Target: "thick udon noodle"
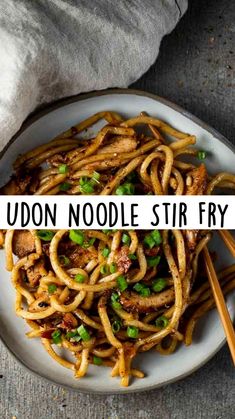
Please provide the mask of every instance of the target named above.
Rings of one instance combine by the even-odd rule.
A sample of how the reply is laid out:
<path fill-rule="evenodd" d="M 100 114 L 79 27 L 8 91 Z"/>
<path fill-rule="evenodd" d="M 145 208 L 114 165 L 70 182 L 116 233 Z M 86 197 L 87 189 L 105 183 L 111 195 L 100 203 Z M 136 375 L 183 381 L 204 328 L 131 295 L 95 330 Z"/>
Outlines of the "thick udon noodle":
<path fill-rule="evenodd" d="M 101 231 L 87 230 L 81 233 L 87 248 L 79 251 L 91 252 L 93 256 L 81 267 L 62 263 L 60 250 L 69 240 L 69 232 L 65 230 L 54 231 L 50 241 L 46 242 L 36 231 L 30 231 L 33 242 L 31 251 L 21 257 L 15 263 L 13 256 L 17 232 L 9 230 L 0 234 L 1 245 L 5 241 L 6 262 L 7 268 L 12 274 L 12 282 L 16 290 L 15 314 L 26 320 L 31 329 L 27 334 L 28 338 L 40 338 L 48 354 L 61 365 L 73 370 L 76 378 L 84 377 L 91 363 L 106 365 L 112 368 L 111 376 L 120 376 L 122 385 L 127 386 L 131 376 L 142 378 L 144 373 L 132 365 L 136 354 L 153 349 L 162 354 L 167 355 L 175 351 L 180 341 L 190 346 L 196 322 L 215 305 L 210 288 L 199 255 L 212 237 L 209 232 L 164 231 L 158 232 L 159 241 L 148 248 L 145 237 L 152 233 L 141 231 Z M 235 188 L 235 176 L 229 173 L 221 173 L 207 178 L 204 165 L 198 167 L 198 150 L 193 146 L 196 142 L 195 136 L 180 132 L 162 121 L 149 117 L 144 113 L 132 119 L 126 120 L 114 112 L 101 112 L 78 124 L 46 144 L 18 157 L 14 166 L 16 173 L 14 180 L 28 177 L 33 183 L 18 187 L 18 193 L 51 194 L 75 194 L 86 193 L 106 195 L 119 193 L 156 194 L 210 194 L 218 187 Z M 224 295 L 235 288 L 235 264 L 218 273 Z M 76 136 L 103 118 L 109 123 L 100 130 L 96 136 L 85 142 Z M 42 261 L 36 281 L 32 284 L 27 280 L 27 274 Z M 154 279 L 164 276 L 164 289 L 154 292 L 153 287 Z M 151 294 L 143 296 L 136 291 L 136 284 L 141 284 L 142 289 L 152 289 Z M 82 325 L 86 329 L 86 340 L 77 335 L 77 328 Z M 73 354 L 74 361 L 69 361 L 60 351 L 60 347 Z M 120 276 L 124 278 L 124 283 L 129 289 L 120 290 Z M 139 132 L 139 126 L 144 127 L 144 131 Z M 72 316 L 71 325 L 67 315 Z M 144 372 L 144 357 L 141 366 Z M 187 161 L 180 159 L 187 155 Z M 53 292 L 48 291 L 53 284 Z M 200 264 L 200 276 L 197 270 Z M 82 278 L 80 282 L 75 279 Z"/>

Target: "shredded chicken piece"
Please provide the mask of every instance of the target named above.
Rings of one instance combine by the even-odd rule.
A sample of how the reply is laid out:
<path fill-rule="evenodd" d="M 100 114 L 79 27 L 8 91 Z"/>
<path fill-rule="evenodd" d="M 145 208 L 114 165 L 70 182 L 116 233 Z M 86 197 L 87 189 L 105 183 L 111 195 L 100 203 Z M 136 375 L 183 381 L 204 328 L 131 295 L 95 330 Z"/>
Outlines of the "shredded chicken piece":
<path fill-rule="evenodd" d="M 154 295 L 147 297 L 143 297 L 134 292 L 124 291 L 120 297 L 120 301 L 122 305 L 127 311 L 131 311 L 143 313 L 146 313 L 157 310 L 158 308 L 170 303 L 174 301 L 174 291 L 172 287 L 166 290 Z"/>
<path fill-rule="evenodd" d="M 29 231 L 25 230 L 17 230 L 14 232 L 13 245 L 13 253 L 20 258 L 22 258 L 35 251 L 35 244 L 34 239 L 32 235 Z"/>
<path fill-rule="evenodd" d="M 42 260 L 38 260 L 33 266 L 29 267 L 26 271 L 26 275 L 30 285 L 33 287 L 35 287 L 38 283 L 41 278 L 46 275 L 47 272 L 46 271 L 44 267 L 44 261 Z"/>

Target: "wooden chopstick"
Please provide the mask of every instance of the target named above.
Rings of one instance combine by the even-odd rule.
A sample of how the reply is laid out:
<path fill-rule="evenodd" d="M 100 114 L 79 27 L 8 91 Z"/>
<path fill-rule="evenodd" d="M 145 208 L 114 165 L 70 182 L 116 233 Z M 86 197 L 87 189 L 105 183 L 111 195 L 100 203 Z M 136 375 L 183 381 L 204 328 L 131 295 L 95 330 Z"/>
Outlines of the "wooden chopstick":
<path fill-rule="evenodd" d="M 220 317 L 225 333 L 232 358 L 235 367 L 235 333 L 232 321 L 229 314 L 224 298 L 213 264 L 207 247 L 206 245 L 203 250 L 204 261 L 208 277 L 214 298 Z"/>
<path fill-rule="evenodd" d="M 229 231 L 225 230 L 218 230 L 219 233 L 225 244 L 229 250 L 232 256 L 235 257 L 235 241 L 233 237 Z"/>

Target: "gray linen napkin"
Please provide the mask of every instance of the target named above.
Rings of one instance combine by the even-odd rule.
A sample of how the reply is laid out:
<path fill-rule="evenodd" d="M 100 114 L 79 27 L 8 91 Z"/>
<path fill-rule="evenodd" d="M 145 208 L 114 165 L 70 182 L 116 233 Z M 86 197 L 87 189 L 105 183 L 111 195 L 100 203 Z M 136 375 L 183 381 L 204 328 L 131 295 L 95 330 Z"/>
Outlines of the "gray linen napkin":
<path fill-rule="evenodd" d="M 64 97 L 88 91 L 103 89 L 113 87 L 126 87 L 140 77 L 153 63 L 158 55 L 159 47 L 162 37 L 173 29 L 187 7 L 187 0 L 24 0 L 0 0 L 0 150 L 4 146 L 21 125 L 30 112 L 40 105 Z"/>

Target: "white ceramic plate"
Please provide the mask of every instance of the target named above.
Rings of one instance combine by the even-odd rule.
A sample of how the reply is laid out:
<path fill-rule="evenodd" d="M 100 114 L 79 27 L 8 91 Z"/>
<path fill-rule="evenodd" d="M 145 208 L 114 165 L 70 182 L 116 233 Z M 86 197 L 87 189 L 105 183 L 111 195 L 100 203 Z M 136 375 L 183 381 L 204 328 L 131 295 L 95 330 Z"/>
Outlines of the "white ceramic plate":
<path fill-rule="evenodd" d="M 181 379 L 194 371 L 210 359 L 224 343 L 224 334 L 217 314 L 214 309 L 198 323 L 194 337 L 194 342 L 191 347 L 182 346 L 171 356 L 165 357 L 153 352 L 140 355 L 136 362 L 146 374 L 145 379 L 133 379 L 129 388 L 120 388 L 118 378 L 110 378 L 110 368 L 90 366 L 87 376 L 79 380 L 74 379 L 72 372 L 59 365 L 49 357 L 38 340 L 30 340 L 25 337 L 27 327 L 24 321 L 16 316 L 14 310 L 15 293 L 10 282 L 10 276 L 5 270 L 4 254 L 1 250 L 0 255 L 1 283 L 0 304 L 0 334 L 3 341 L 8 348 L 22 364 L 35 373 L 55 383 L 85 392 L 116 393 L 124 393 L 151 389 Z M 22 130 L 15 136 L 10 145 L 4 152 L 0 162 L 0 175 L 1 183 L 5 182 L 11 173 L 12 164 L 17 155 L 45 142 L 79 121 L 98 111 L 107 110 L 114 110 L 127 117 L 131 117 L 139 113 L 143 110 L 154 116 L 164 120 L 178 129 L 196 135 L 201 149 L 206 149 L 209 153 L 207 164 L 211 172 L 222 170 L 232 171 L 235 166 L 235 153 L 230 143 L 214 130 L 180 108 L 158 97 L 142 92 L 127 90 L 115 90 L 84 95 L 61 102 L 48 110 L 27 121 Z M 219 268 L 232 263 L 232 258 L 216 238 L 211 246 L 216 249 L 220 246 Z M 235 313 L 234 297 L 230 296 L 227 301 L 230 313 L 233 317 Z"/>

